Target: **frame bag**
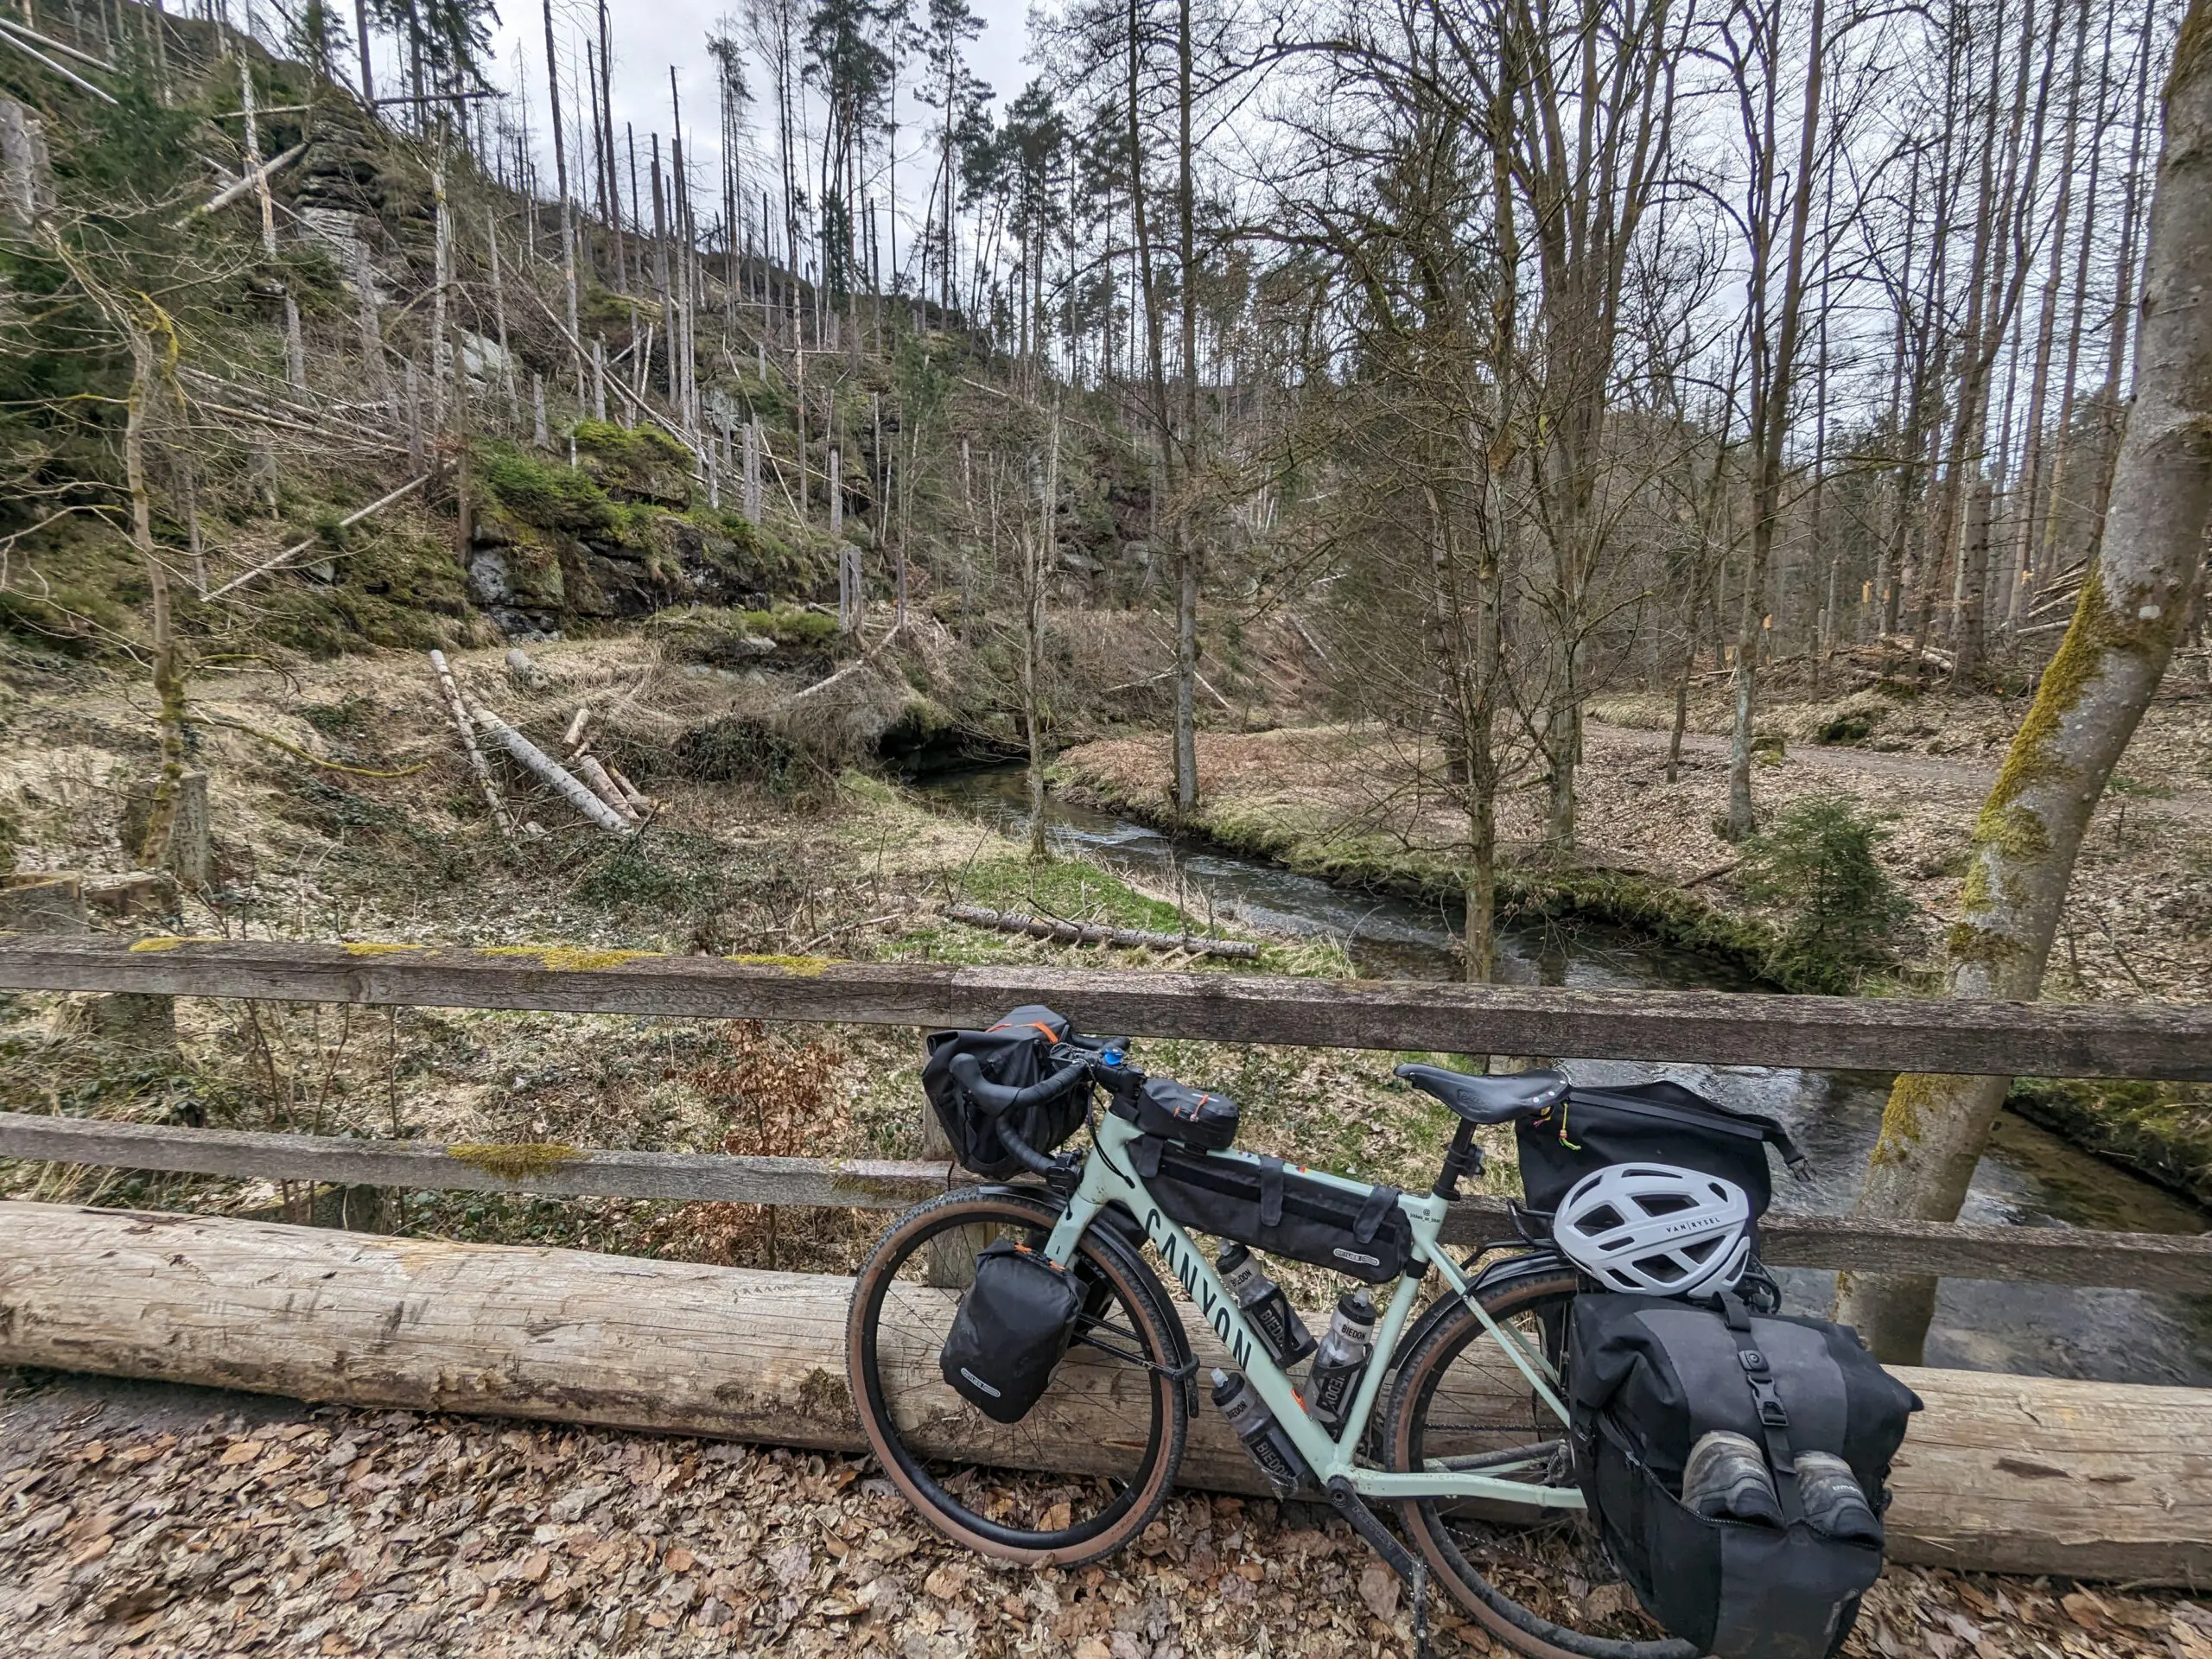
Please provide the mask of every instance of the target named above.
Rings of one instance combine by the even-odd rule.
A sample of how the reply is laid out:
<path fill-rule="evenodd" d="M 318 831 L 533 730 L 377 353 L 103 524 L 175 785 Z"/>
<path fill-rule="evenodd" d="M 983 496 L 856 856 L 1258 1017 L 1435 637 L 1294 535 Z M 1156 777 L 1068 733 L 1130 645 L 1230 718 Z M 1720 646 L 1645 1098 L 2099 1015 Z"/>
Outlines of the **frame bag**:
<path fill-rule="evenodd" d="M 950 1074 L 950 1061 L 960 1053 L 974 1054 L 986 1080 L 1009 1087 L 1024 1088 L 1048 1076 L 1050 1049 L 1070 1037 L 1073 1028 L 1065 1018 L 1043 1006 L 1027 1005 L 1014 1009 L 986 1031 L 939 1031 L 930 1035 L 921 1084 L 960 1166 L 988 1180 L 1004 1179 L 1024 1167 L 1000 1138 L 996 1121 Z M 1091 1091 L 1087 1084 L 1080 1084 L 1056 1098 L 1021 1109 L 1015 1123 L 1022 1140 L 1037 1151 L 1048 1154 L 1066 1141 L 1087 1119 Z"/>
<path fill-rule="evenodd" d="M 1888 1503 L 1885 1480 L 1919 1398 L 1881 1368 L 1849 1328 L 1814 1319 L 1753 1316 L 1732 1296 L 1714 1306 L 1621 1294 L 1579 1296 L 1570 1313 L 1568 1364 L 1571 1434 L 1577 1478 L 1609 1554 L 1646 1610 L 1672 1634 L 1718 1659 L 1827 1659 L 1840 1648 L 1884 1560 L 1879 1543 L 1828 1535 L 1806 1517 L 1795 1471 L 1798 1452 L 1827 1452 L 1841 1458 L 1877 1516 Z M 1742 1434 L 1762 1450 L 1778 1500 L 1781 1525 L 1702 1516 L 1681 1501 L 1685 1466 L 1698 1440 L 1713 1430 Z"/>
<path fill-rule="evenodd" d="M 1131 1160 L 1161 1211 L 1187 1229 L 1246 1243 L 1254 1249 L 1332 1269 L 1370 1283 L 1382 1284 L 1412 1269 L 1411 1224 L 1398 1205 L 1399 1188 L 1381 1185 L 1366 1195 L 1342 1191 L 1287 1167 L 1281 1158 L 1196 1152 L 1155 1136 L 1143 1135 L 1131 1144 Z"/>
<path fill-rule="evenodd" d="M 1002 1423 L 1017 1422 L 1037 1404 L 1070 1342 L 1086 1300 L 1086 1289 L 1072 1268 L 1060 1268 L 1029 1247 L 1002 1239 L 988 1246 L 979 1255 L 973 1283 L 963 1294 L 940 1357 L 940 1371 L 946 1383 L 992 1420 Z"/>

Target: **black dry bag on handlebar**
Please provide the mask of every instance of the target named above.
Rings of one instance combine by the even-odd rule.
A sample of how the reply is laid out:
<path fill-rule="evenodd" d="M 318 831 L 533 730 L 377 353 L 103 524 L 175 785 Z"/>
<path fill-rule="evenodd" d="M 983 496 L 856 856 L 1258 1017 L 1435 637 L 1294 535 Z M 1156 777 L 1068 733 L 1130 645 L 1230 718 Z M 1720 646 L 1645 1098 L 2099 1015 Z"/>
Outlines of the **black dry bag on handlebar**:
<path fill-rule="evenodd" d="M 1086 1290 L 1073 1270 L 1056 1267 L 1041 1254 L 1013 1241 L 1001 1240 L 985 1248 L 977 1259 L 975 1279 L 963 1298 L 940 1356 L 941 1373 L 946 1383 L 995 1422 L 1017 1422 L 1036 1405 L 1067 1348 L 1085 1300 Z"/>
<path fill-rule="evenodd" d="M 1069 1020 L 1046 1007 L 1029 1005 L 1017 1007 L 985 1031 L 937 1031 L 927 1039 L 928 1058 L 922 1074 L 922 1086 L 960 1166 L 988 1180 L 1004 1179 L 1025 1167 L 1000 1136 L 995 1118 L 951 1076 L 950 1063 L 962 1053 L 975 1057 L 985 1081 L 1019 1090 L 1049 1076 L 1050 1048 L 1073 1034 Z M 1015 1131 L 1033 1150 L 1048 1154 L 1067 1141 L 1086 1120 L 1091 1092 L 1088 1084 L 1079 1084 L 1062 1096 L 1014 1112 Z"/>

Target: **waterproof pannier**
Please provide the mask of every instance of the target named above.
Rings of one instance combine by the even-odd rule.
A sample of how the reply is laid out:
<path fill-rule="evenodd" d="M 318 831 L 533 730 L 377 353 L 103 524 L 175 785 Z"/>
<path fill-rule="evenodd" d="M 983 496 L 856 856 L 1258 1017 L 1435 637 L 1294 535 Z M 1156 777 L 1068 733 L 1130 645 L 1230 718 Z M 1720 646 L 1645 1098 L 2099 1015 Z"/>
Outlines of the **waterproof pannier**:
<path fill-rule="evenodd" d="M 1826 1659 L 1840 1648 L 1883 1563 L 1878 1515 L 1887 1506 L 1886 1476 L 1919 1399 L 1879 1366 L 1848 1327 L 1807 1318 L 1754 1316 L 1732 1296 L 1713 1305 L 1622 1294 L 1578 1296 L 1570 1316 L 1567 1382 L 1576 1477 L 1609 1554 L 1646 1610 L 1671 1633 L 1718 1659 Z M 1715 1433 L 1743 1437 L 1737 1479 L 1769 1490 L 1764 1520 L 1730 1518 L 1755 1506 L 1720 1505 L 1704 1514 L 1683 1502 L 1684 1475 L 1702 1440 Z M 1825 1461 L 1832 1479 L 1842 1474 L 1833 1458 L 1848 1466 L 1850 1505 L 1843 1512 L 1823 1505 L 1809 1476 Z"/>
<path fill-rule="evenodd" d="M 1164 1138 L 1198 1150 L 1222 1150 L 1234 1143 L 1238 1125 L 1239 1109 L 1235 1101 L 1218 1094 L 1197 1090 L 1170 1077 L 1148 1077 L 1135 1099 L 1135 1122 L 1142 1133 Z"/>
<path fill-rule="evenodd" d="M 1164 1214 L 1192 1230 L 1243 1243 L 1255 1249 L 1332 1269 L 1371 1283 L 1385 1283 L 1408 1270 L 1413 1243 L 1410 1224 L 1398 1205 L 1399 1189 L 1382 1185 L 1367 1195 L 1346 1192 L 1287 1166 L 1280 1158 L 1197 1152 L 1149 1135 L 1132 1142 L 1132 1162 Z"/>
<path fill-rule="evenodd" d="M 1564 1099 L 1516 1124 L 1520 1172 L 1529 1208 L 1548 1214 L 1554 1211 L 1578 1181 L 1601 1168 L 1621 1164 L 1651 1163 L 1689 1168 L 1729 1180 L 1746 1192 L 1755 1218 L 1767 1210 L 1773 1192 L 1766 1149 L 1771 1144 L 1794 1170 L 1805 1161 L 1786 1130 L 1772 1118 L 1728 1111 L 1677 1083 L 1663 1081 L 1605 1089 L 1573 1088 Z"/>
<path fill-rule="evenodd" d="M 1073 1269 L 1059 1268 L 1027 1246 L 1001 1239 L 980 1252 L 972 1284 L 963 1294 L 939 1359 L 944 1382 L 988 1416 L 1001 1423 L 1017 1422 L 1036 1405 L 1068 1345 L 1086 1299 L 1086 1287 Z"/>
<path fill-rule="evenodd" d="M 1046 1007 L 1033 1005 L 1017 1007 L 985 1031 L 939 1031 L 929 1036 L 922 1087 L 950 1144 L 957 1164 L 987 1179 L 1004 1179 L 1024 1167 L 1000 1138 L 996 1121 L 950 1075 L 950 1062 L 960 1053 L 975 1055 L 985 1080 L 1015 1088 L 1026 1087 L 1048 1075 L 1050 1049 L 1072 1034 L 1069 1020 Z M 1082 1084 L 1064 1096 L 1018 1111 L 1015 1126 L 1023 1141 L 1040 1153 L 1049 1153 L 1066 1141 L 1085 1121 L 1090 1102 L 1090 1087 Z"/>

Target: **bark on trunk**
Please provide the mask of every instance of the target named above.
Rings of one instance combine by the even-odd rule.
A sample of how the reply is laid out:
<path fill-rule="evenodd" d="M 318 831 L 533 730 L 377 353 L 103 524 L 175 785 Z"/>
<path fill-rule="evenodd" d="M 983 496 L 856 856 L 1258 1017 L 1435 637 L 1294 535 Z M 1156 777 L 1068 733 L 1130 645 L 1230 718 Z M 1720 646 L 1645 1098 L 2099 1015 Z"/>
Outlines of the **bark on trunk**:
<path fill-rule="evenodd" d="M 1959 920 L 1947 939 L 1952 995 L 2032 1001 L 2037 995 L 2078 850 L 2093 810 L 2169 663 L 2199 570 L 2212 481 L 2212 327 L 2195 298 L 2212 250 L 2212 0 L 2193 0 L 2178 36 L 2165 102 L 2164 144 L 2155 187 L 2138 335 L 2134 396 L 2115 473 L 2104 541 L 2086 577 L 2075 613 L 1976 824 Z M 1955 1218 L 2007 1084 L 2004 1078 L 1905 1075 L 1894 1085 L 1858 1209 L 1863 1215 Z M 1936 1294 L 1933 1278 L 1845 1275 L 1840 1280 L 1837 1308 L 1884 1359 L 1910 1363 L 1920 1353 Z"/>

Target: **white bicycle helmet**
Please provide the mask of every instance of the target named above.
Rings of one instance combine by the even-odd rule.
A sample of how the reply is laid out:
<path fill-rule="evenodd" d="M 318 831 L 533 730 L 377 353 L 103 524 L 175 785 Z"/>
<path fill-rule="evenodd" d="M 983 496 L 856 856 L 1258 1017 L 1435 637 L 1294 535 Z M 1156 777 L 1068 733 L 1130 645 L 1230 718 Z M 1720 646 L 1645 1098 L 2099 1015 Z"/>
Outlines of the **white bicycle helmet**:
<path fill-rule="evenodd" d="M 1744 1189 L 1726 1179 L 1677 1166 L 1642 1163 L 1610 1166 L 1585 1177 L 1572 1188 L 1553 1217 L 1553 1241 L 1570 1261 L 1611 1290 L 1638 1294 L 1694 1297 L 1733 1287 L 1745 1269 L 1751 1250 L 1751 1206 Z"/>

